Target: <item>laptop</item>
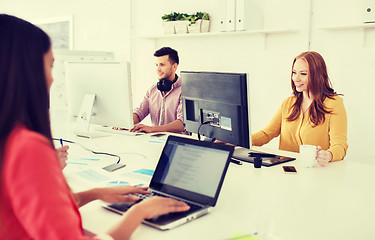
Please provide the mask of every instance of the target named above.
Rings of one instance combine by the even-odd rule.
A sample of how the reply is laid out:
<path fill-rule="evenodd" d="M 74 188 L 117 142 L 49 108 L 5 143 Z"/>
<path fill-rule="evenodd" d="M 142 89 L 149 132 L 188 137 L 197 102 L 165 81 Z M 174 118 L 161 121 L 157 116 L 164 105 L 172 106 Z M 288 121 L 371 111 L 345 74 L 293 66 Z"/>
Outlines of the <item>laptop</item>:
<path fill-rule="evenodd" d="M 167 230 L 178 226 L 200 217 L 212 211 L 217 201 L 232 154 L 234 150 L 233 146 L 208 142 L 204 142 L 188 138 L 173 136 L 169 136 L 162 151 L 160 158 L 149 186 L 150 195 L 162 196 L 169 197 L 186 202 L 191 207 L 187 212 L 172 213 L 154 218 L 144 220 L 143 223 L 161 230 Z M 134 203 L 125 202 L 113 204 L 106 204 L 102 207 L 117 213 L 122 214 L 133 205 L 138 203 L 144 197 L 150 197 L 146 195 L 138 195 L 141 199 Z"/>

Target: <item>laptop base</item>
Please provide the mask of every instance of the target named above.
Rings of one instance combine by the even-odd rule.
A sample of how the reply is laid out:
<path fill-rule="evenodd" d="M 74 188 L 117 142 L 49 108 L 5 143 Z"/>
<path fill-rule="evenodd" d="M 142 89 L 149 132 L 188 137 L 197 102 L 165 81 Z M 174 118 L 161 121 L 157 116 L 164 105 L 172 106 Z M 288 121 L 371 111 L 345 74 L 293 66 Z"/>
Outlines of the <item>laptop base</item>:
<path fill-rule="evenodd" d="M 193 210 L 189 210 L 185 212 L 177 212 L 159 216 L 151 219 L 144 219 L 142 223 L 160 230 L 168 230 L 174 228 L 191 221 L 207 214 L 214 208 L 210 207 L 207 207 L 205 208 L 197 209 Z M 121 215 L 126 212 L 129 208 L 135 204 L 131 202 L 121 202 L 123 203 L 110 204 L 106 204 L 102 205 L 102 207 L 113 212 Z"/>

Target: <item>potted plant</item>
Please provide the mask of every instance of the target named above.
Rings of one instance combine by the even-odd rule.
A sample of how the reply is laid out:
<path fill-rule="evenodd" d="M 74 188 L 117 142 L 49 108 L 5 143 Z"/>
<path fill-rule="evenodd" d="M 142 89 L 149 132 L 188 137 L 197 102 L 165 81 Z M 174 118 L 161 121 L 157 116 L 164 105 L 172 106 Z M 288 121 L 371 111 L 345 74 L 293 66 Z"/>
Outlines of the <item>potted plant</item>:
<path fill-rule="evenodd" d="M 176 34 L 183 34 L 188 32 L 189 18 L 190 17 L 189 14 L 185 13 L 176 13 L 175 18 L 175 28 Z"/>
<path fill-rule="evenodd" d="M 173 13 L 169 13 L 171 14 L 165 14 L 161 17 L 163 21 L 163 29 L 165 34 L 175 34 L 175 23 L 174 25 L 175 18 L 175 14 Z"/>
<path fill-rule="evenodd" d="M 187 33 L 187 27 L 189 23 L 189 15 L 186 13 L 173 12 L 169 14 L 165 14 L 161 17 L 164 22 L 163 23 L 164 33 L 168 34 L 172 34 L 176 33 L 178 34 L 183 33 Z"/>
<path fill-rule="evenodd" d="M 196 12 L 195 14 L 191 15 L 189 19 L 190 21 L 188 28 L 189 33 L 195 33 L 204 32 L 208 32 L 209 30 L 209 14 L 205 12 Z"/>

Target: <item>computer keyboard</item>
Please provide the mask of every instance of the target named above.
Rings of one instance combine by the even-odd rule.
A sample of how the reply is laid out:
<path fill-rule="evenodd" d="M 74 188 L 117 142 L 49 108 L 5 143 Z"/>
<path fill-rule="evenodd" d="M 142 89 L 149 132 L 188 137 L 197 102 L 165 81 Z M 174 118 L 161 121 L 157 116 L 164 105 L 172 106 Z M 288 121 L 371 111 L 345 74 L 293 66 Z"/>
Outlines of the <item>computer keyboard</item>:
<path fill-rule="evenodd" d="M 106 205 L 103 205 L 103 207 L 109 210 L 119 214 L 122 214 L 128 210 L 129 208 L 145 199 L 153 196 L 170 197 L 165 195 L 153 192 L 149 194 L 128 194 L 131 196 L 138 196 L 139 198 L 137 201 L 133 202 L 123 202 Z M 200 206 L 189 202 L 183 201 L 190 206 L 190 209 L 184 212 L 176 212 L 170 213 L 156 217 L 152 219 L 148 220 L 152 222 L 154 221 L 158 221 L 171 216 L 177 217 L 186 216 L 193 212 L 194 212 L 202 208 L 204 206 Z"/>
<path fill-rule="evenodd" d="M 96 128 L 95 126 L 95 131 L 108 132 L 106 133 L 118 134 L 130 136 L 136 136 L 143 135 L 146 133 L 140 132 L 131 132 L 128 130 L 123 129 L 119 128 L 109 127 L 97 126 Z"/>
<path fill-rule="evenodd" d="M 189 212 L 194 211 L 201 208 L 202 207 L 195 204 L 185 201 L 175 198 L 171 196 L 166 195 L 161 193 L 153 192 L 149 193 L 151 194 L 128 194 L 130 195 L 137 196 L 140 198 L 134 203 L 137 203 L 143 200 L 153 196 L 166 197 L 175 199 L 181 201 L 185 202 L 186 204 L 190 206 L 190 208 Z"/>

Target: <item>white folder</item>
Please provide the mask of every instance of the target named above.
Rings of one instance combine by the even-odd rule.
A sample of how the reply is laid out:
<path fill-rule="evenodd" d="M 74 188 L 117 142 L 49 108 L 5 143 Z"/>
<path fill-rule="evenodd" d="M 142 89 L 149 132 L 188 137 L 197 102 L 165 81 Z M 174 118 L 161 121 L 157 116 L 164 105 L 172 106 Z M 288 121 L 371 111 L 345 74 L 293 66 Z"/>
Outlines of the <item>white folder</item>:
<path fill-rule="evenodd" d="M 227 10 L 226 12 L 227 6 L 227 0 L 217 0 L 217 4 L 218 4 L 220 11 L 221 9 L 218 21 L 219 23 L 219 31 L 223 32 L 227 31 L 226 26 L 226 20 Z"/>
<path fill-rule="evenodd" d="M 366 23 L 374 23 L 375 21 L 375 1 L 373 0 L 363 0 L 362 4 L 362 8 L 361 10 L 363 18 L 363 22 Z"/>
<path fill-rule="evenodd" d="M 263 27 L 263 9 L 262 4 L 263 4 L 262 0 L 236 0 L 236 10 L 235 15 L 236 19 L 235 28 L 236 31 L 240 31 L 254 29 L 262 29 Z"/>
<path fill-rule="evenodd" d="M 235 30 L 238 31 L 246 30 L 245 25 L 245 14 L 246 16 L 245 10 L 246 12 L 245 5 L 245 1 L 247 0 L 237 0 L 236 3 L 236 11 L 235 18 L 236 16 Z"/>
<path fill-rule="evenodd" d="M 236 0 L 227 0 L 226 9 L 226 31 L 235 31 L 235 23 L 236 5 Z"/>

